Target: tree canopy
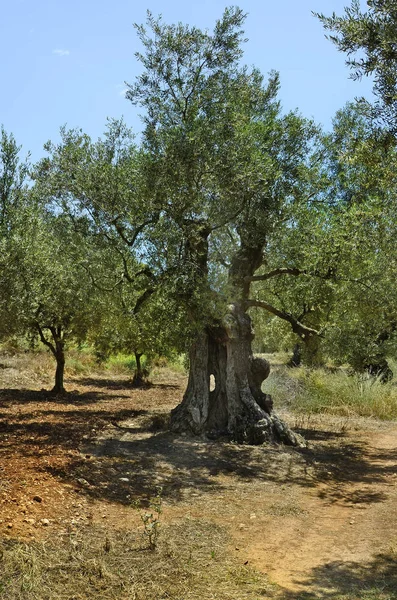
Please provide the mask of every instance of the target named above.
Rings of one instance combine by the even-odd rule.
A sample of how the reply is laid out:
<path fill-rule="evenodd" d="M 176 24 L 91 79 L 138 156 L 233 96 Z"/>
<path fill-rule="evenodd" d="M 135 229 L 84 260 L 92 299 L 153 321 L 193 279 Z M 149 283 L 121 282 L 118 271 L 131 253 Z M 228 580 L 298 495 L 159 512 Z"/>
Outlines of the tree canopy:
<path fill-rule="evenodd" d="M 260 387 L 270 371 L 266 361 L 253 356 L 251 318 L 258 310 L 285 323 L 303 348 L 304 361 L 317 366 L 327 356 L 361 370 L 387 373 L 387 357 L 392 352 L 397 324 L 394 278 L 396 257 L 395 146 L 391 141 L 394 83 L 385 55 L 392 42 L 393 7 L 388 2 L 371 2 L 365 15 L 355 1 L 343 17 L 320 17 L 325 27 L 337 32 L 332 41 L 349 54 L 365 49 L 365 58 L 349 59 L 356 76 L 375 73 L 377 128 L 371 111 L 361 103 L 350 104 L 337 113 L 330 133 L 296 112 L 284 113 L 279 100 L 279 75 L 273 71 L 266 79 L 256 68 L 242 65 L 245 15 L 240 8 L 227 8 L 210 33 L 184 24 L 168 25 L 148 12 L 147 24 L 135 26 L 143 49 L 137 55 L 142 73 L 128 86 L 127 99 L 141 111 L 144 129 L 138 139 L 122 120 L 109 119 L 103 138 L 95 141 L 81 130 L 62 128 L 60 142 L 45 144 L 46 157 L 33 166 L 20 160 L 17 142 L 2 130 L 0 165 L 0 226 L 1 262 L 0 287 L 1 337 L 14 334 L 35 336 L 51 350 L 57 360 L 56 391 L 62 391 L 65 349 L 69 340 L 91 342 L 100 355 L 127 349 L 136 354 L 138 369 L 142 354 L 190 350 L 189 382 L 183 402 L 172 413 L 171 426 L 174 431 L 189 431 L 257 443 L 270 439 L 301 443 L 272 410 L 272 401 Z"/>
<path fill-rule="evenodd" d="M 328 37 L 337 47 L 341 51 L 348 55 L 346 61 L 351 70 L 351 77 L 357 80 L 364 76 L 372 76 L 374 83 L 374 93 L 377 99 L 373 107 L 366 101 L 366 107 L 370 109 L 375 118 L 395 137 L 397 132 L 397 72 L 396 68 L 397 60 L 397 9 L 394 0 L 367 0 L 368 10 L 362 11 L 359 0 L 353 0 L 350 6 L 346 8 L 344 15 L 338 16 L 334 13 L 329 17 L 322 14 L 317 14 L 325 29 L 333 33 Z"/>

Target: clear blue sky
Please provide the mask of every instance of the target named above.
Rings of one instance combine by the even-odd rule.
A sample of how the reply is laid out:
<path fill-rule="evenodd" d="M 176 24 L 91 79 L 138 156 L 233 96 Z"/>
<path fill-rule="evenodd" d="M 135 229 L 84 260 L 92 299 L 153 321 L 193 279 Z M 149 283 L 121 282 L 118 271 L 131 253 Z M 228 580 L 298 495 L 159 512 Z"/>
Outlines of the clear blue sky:
<path fill-rule="evenodd" d="M 140 127 L 135 108 L 123 97 L 124 81 L 132 82 L 140 68 L 133 54 L 140 48 L 132 23 L 144 23 L 147 7 L 156 15 L 161 13 L 166 22 L 182 21 L 209 29 L 230 3 L 224 0 L 166 0 L 149 0 L 137 2 L 133 0 L 14 0 L 3 3 L 0 25 L 1 76 L 0 121 L 26 150 L 31 150 L 34 160 L 43 155 L 42 146 L 49 139 L 57 139 L 60 126 L 80 127 L 95 138 L 103 132 L 107 117 L 123 117 L 136 131 Z M 274 68 L 281 74 L 281 101 L 285 110 L 298 108 L 303 115 L 311 117 L 329 127 L 335 111 L 357 95 L 370 95 L 370 82 L 355 83 L 348 79 L 348 71 L 344 64 L 344 58 L 325 37 L 320 23 L 312 16 L 311 11 L 341 14 L 348 0 L 241 0 L 237 4 L 248 13 L 245 30 L 249 40 L 245 47 L 245 63 L 257 65 L 264 74 Z"/>

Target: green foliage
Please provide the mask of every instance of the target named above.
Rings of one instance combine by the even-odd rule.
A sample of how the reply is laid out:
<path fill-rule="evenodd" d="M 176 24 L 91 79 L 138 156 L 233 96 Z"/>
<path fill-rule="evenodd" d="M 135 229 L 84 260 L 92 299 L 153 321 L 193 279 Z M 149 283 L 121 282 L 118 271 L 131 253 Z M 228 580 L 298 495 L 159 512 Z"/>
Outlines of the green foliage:
<path fill-rule="evenodd" d="M 12 137 L 7 137 L 3 130 L 1 143 L 2 201 L 2 218 L 3 236 L 0 241 L 3 247 L 0 281 L 0 339 L 15 336 L 27 336 L 33 345 L 38 339 L 50 349 L 57 361 L 57 373 L 59 377 L 55 386 L 58 392 L 63 390 L 63 370 L 65 345 L 69 339 L 82 340 L 86 337 L 90 321 L 90 309 L 93 296 L 92 284 L 84 270 L 84 240 L 64 215 L 46 210 L 39 185 L 27 186 L 28 165 L 19 163 L 18 149 Z"/>
<path fill-rule="evenodd" d="M 131 133 L 122 122 L 111 121 L 103 139 L 95 143 L 80 131 L 62 131 L 61 144 L 47 144 L 49 155 L 36 169 L 36 186 L 51 208 L 68 218 L 80 235 L 87 238 L 85 269 L 102 295 L 95 313 L 101 315 L 89 335 L 102 354 L 119 350 L 166 354 L 173 349 L 184 350 L 202 328 L 222 318 L 229 303 L 237 300 L 243 287 L 241 249 L 248 254 L 253 247 L 256 255 L 247 269 L 255 272 L 270 234 L 290 212 L 290 207 L 304 200 L 313 184 L 311 174 L 317 128 L 297 114 L 281 115 L 277 95 L 279 83 L 277 74 L 272 73 L 267 84 L 256 69 L 241 67 L 244 14 L 238 8 L 227 9 L 211 33 L 181 25 L 167 25 L 148 14 L 148 28 L 137 27 L 144 51 L 137 56 L 143 66 L 143 74 L 129 87 L 128 98 L 144 110 L 145 129 L 141 146 L 136 146 Z"/>
<path fill-rule="evenodd" d="M 22 161 L 20 157 L 21 147 L 17 145 L 16 141 L 12 134 L 8 134 L 2 126 L 0 132 L 0 240 L 9 233 L 14 224 L 22 219 L 20 212 L 24 205 L 28 175 L 30 166 L 28 158 Z"/>
<path fill-rule="evenodd" d="M 122 120 L 109 120 L 104 136 L 95 142 L 80 130 L 61 129 L 61 143 L 45 145 L 48 155 L 32 169 L 19 159 L 20 151 L 13 138 L 2 130 L 0 162 L 1 222 L 0 251 L 0 337 L 28 335 L 34 343 L 39 337 L 57 356 L 70 340 L 90 342 L 102 359 L 116 353 L 167 357 L 184 351 L 202 328 L 220 322 L 232 302 L 247 310 L 266 309 L 265 317 L 253 312 L 260 334 L 257 350 L 292 348 L 298 340 L 308 363 L 320 364 L 326 355 L 361 371 L 394 355 L 397 325 L 395 284 L 397 219 L 395 197 L 397 156 L 388 136 L 374 131 L 373 123 L 361 105 L 348 105 L 336 115 L 332 132 L 325 135 L 312 122 L 295 113 L 282 115 L 278 99 L 279 79 L 273 72 L 266 82 L 257 69 L 241 66 L 244 14 L 239 8 L 228 8 L 210 32 L 181 24 L 168 25 L 148 13 L 147 26 L 135 26 L 143 49 L 137 56 L 143 71 L 128 88 L 127 98 L 143 111 L 144 131 L 140 144 Z M 343 17 L 320 17 L 326 27 L 338 33 L 334 41 L 346 52 L 367 51 L 363 59 L 351 63 L 360 75 L 375 71 L 378 94 L 385 106 L 392 106 L 393 76 L 385 61 L 395 16 L 389 1 L 370 2 L 368 14 L 362 14 L 356 1 Z"/>
<path fill-rule="evenodd" d="M 325 29 L 333 33 L 328 37 L 337 47 L 341 51 L 348 55 L 346 62 L 351 69 L 352 73 L 351 77 L 357 80 L 364 76 L 372 76 L 374 81 L 374 93 L 377 98 L 373 113 L 374 117 L 387 127 L 395 137 L 397 130 L 397 15 L 395 0 L 367 0 L 368 10 L 362 11 L 359 0 L 352 0 L 350 7 L 346 7 L 344 15 L 340 17 L 334 13 L 330 18 L 321 14 L 317 14 Z M 369 104 L 363 101 L 364 107 L 370 108 Z"/>
<path fill-rule="evenodd" d="M 332 132 L 324 137 L 319 150 L 320 167 L 319 186 L 309 203 L 293 206 L 288 220 L 271 237 L 266 267 L 261 270 L 253 292 L 260 303 L 267 303 L 269 311 L 289 322 L 311 364 L 322 361 L 320 355 L 313 355 L 314 346 L 341 363 L 347 362 L 358 371 L 363 371 L 370 365 L 385 361 L 386 355 L 394 354 L 395 307 L 396 303 L 394 279 L 396 257 L 394 240 L 396 236 L 395 185 L 395 151 L 391 148 L 385 149 L 374 136 L 370 122 L 356 105 L 349 105 L 337 113 Z"/>

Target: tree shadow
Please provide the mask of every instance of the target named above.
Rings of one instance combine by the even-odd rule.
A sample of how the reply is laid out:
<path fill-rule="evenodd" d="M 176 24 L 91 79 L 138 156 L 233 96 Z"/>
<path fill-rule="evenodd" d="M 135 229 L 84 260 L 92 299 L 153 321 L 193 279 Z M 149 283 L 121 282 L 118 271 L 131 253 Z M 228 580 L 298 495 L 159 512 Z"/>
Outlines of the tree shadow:
<path fill-rule="evenodd" d="M 117 397 L 100 390 L 90 390 L 53 399 L 43 391 L 6 389 L 0 391 L 0 451 L 5 453 L 12 448 L 24 454 L 36 455 L 39 449 L 50 454 L 58 448 L 79 450 L 82 455 L 69 458 L 63 470 L 53 470 L 52 474 L 71 483 L 80 479 L 86 481 L 80 488 L 82 494 L 111 501 L 130 503 L 131 497 L 152 495 L 155 486 L 162 484 L 164 495 L 174 502 L 184 499 L 188 491 L 194 489 L 198 492 L 217 491 L 228 485 L 227 476 L 242 482 L 290 484 L 318 489 L 317 493 L 325 502 L 358 505 L 365 505 L 386 500 L 389 477 L 396 472 L 397 450 L 377 450 L 376 460 L 364 443 L 347 438 L 345 433 L 307 428 L 304 433 L 313 442 L 309 448 L 298 450 L 281 446 L 264 446 L 256 447 L 236 445 L 226 440 L 213 441 L 174 435 L 167 431 L 166 413 L 125 407 L 117 409 Z M 32 403 L 28 410 L 7 412 L 7 406 Z M 96 408 L 95 403 L 108 398 L 113 402 Z M 385 484 L 382 491 L 370 489 L 373 484 Z M 94 457 L 89 460 L 83 459 L 86 454 Z M 39 406 L 53 401 L 53 405 Z"/>
<path fill-rule="evenodd" d="M 76 379 L 73 381 L 82 386 L 101 388 L 112 390 L 117 390 L 128 389 L 132 390 L 153 388 L 164 389 L 180 389 L 180 386 L 172 384 L 145 382 L 141 387 L 134 384 L 132 377 L 128 379 L 117 380 L 99 377 L 96 378 L 88 377 Z"/>
<path fill-rule="evenodd" d="M 131 389 L 135 389 L 132 383 L 132 374 L 131 377 L 127 379 L 115 379 L 99 377 L 85 377 L 74 379 L 73 382 L 83 387 L 93 387 L 101 389 L 116 390 Z"/>
<path fill-rule="evenodd" d="M 371 561 L 364 563 L 334 561 L 321 566 L 314 569 L 306 579 L 293 582 L 309 591 L 295 592 L 282 591 L 282 600 L 316 600 L 320 598 L 324 600 L 340 600 L 346 596 L 355 600 L 397 600 L 397 555 L 385 554 L 378 554 Z"/>
<path fill-rule="evenodd" d="M 372 452 L 364 442 L 360 441 L 343 440 L 343 435 L 336 443 L 330 438 L 323 438 L 324 442 L 299 451 L 303 455 L 308 466 L 310 466 L 313 479 L 317 484 L 324 484 L 318 492 L 319 497 L 331 503 L 355 504 L 368 504 L 385 501 L 388 497 L 386 492 L 372 492 L 368 486 L 379 483 L 390 485 L 389 478 L 396 472 L 397 464 L 397 449 L 377 449 L 375 461 Z"/>
<path fill-rule="evenodd" d="M 305 440 L 309 442 L 314 441 L 318 441 L 318 442 L 331 440 L 342 439 L 346 438 L 346 432 L 341 431 L 339 432 L 329 430 L 310 428 L 303 428 L 295 427 L 294 430 L 295 431 L 304 437 Z"/>
<path fill-rule="evenodd" d="M 73 466 L 72 473 L 52 473 L 58 476 L 84 479 L 87 483 L 82 492 L 92 497 L 127 503 L 134 497 L 151 496 L 157 484 L 162 486 L 164 496 L 175 502 L 183 500 L 190 489 L 199 492 L 218 492 L 229 485 L 225 477 L 230 476 L 232 481 L 263 483 L 295 484 L 300 486 L 317 488 L 320 482 L 327 483 L 319 491 L 320 496 L 330 503 L 337 502 L 366 505 L 387 500 L 387 493 L 369 490 L 367 486 L 373 483 L 385 483 L 390 473 L 396 468 L 389 464 L 391 456 L 397 460 L 397 454 L 385 452 L 376 463 L 371 462 L 360 443 L 342 443 L 335 447 L 319 447 L 298 451 L 281 447 L 261 447 L 243 446 L 224 441 L 211 441 L 174 435 L 166 430 L 154 432 L 147 414 L 144 419 L 138 415 L 133 427 L 119 427 L 107 432 L 93 443 L 87 443 L 84 451 L 94 457 L 91 462 L 83 461 Z M 351 481 L 363 486 L 352 490 Z"/>
<path fill-rule="evenodd" d="M 139 427 L 132 432 L 127 429 L 119 436 L 109 436 L 85 447 L 84 452 L 92 457 L 90 460 L 81 460 L 73 464 L 68 472 L 50 468 L 52 475 L 66 479 L 83 480 L 82 493 L 92 497 L 129 505 L 134 498 L 146 499 L 153 495 L 157 486 L 161 486 L 163 496 L 172 502 L 181 502 L 189 491 L 199 493 L 214 492 L 218 493 L 228 485 L 217 477 L 227 475 L 242 481 L 279 481 L 281 471 L 277 459 L 280 454 L 277 450 L 269 449 L 265 452 L 256 453 L 254 448 L 237 446 L 222 442 L 210 442 L 178 436 L 166 431 L 152 433 L 149 426 Z"/>
<path fill-rule="evenodd" d="M 43 389 L 39 390 L 8 388 L 4 388 L 0 390 L 0 406 L 6 407 L 12 404 L 44 403 L 53 402 L 56 404 L 63 404 L 80 405 L 96 403 L 108 397 L 105 392 L 97 391 L 80 392 L 76 390 L 68 391 L 62 394 L 55 393 L 51 390 L 47 390 Z"/>
<path fill-rule="evenodd" d="M 9 414 L 5 412 L 0 413 L 0 451 L 4 448 L 9 449 L 12 445 L 16 448 L 23 446 L 23 455 L 36 455 L 38 444 L 41 449 L 46 448 L 48 452 L 59 447 L 68 448 L 79 448 L 83 442 L 87 443 L 89 439 L 97 435 L 98 431 L 120 420 L 132 419 L 147 414 L 146 410 L 122 409 L 117 411 L 93 410 L 86 411 L 76 410 L 41 410 L 38 416 L 36 412 L 30 413 L 20 413 L 12 416 L 12 421 L 9 420 Z"/>

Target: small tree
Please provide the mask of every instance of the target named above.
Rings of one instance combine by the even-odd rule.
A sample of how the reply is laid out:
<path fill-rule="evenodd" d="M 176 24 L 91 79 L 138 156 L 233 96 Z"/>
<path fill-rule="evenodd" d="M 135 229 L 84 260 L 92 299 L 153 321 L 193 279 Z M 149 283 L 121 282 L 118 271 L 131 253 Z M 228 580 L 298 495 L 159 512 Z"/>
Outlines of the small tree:
<path fill-rule="evenodd" d="M 6 293 L 5 300 L 2 304 L 2 319 L 1 332 L 3 336 L 12 334 L 27 335 L 33 340 L 37 338 L 50 350 L 56 361 L 56 370 L 53 391 L 57 393 L 64 393 L 65 348 L 68 340 L 74 338 L 79 340 L 83 339 L 90 325 L 90 304 L 94 291 L 82 267 L 82 248 L 68 225 L 62 217 L 48 214 L 34 208 L 34 200 L 23 212 L 24 219 L 23 228 L 14 227 L 8 239 L 7 250 L 8 269 L 2 276 L 2 289 Z"/>

